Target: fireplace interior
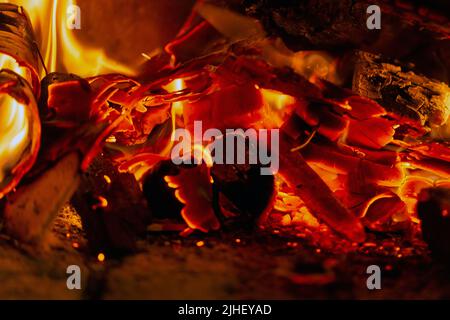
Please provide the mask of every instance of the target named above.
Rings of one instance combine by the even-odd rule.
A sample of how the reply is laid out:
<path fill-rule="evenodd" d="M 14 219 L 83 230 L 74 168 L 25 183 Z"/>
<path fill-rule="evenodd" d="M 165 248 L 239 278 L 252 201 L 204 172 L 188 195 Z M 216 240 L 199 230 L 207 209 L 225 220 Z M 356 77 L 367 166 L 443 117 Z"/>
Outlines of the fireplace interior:
<path fill-rule="evenodd" d="M 450 5 L 447 0 L 427 2 L 408 0 L 307 0 L 303 1 L 227 0 L 113 0 L 11 0 L 0 4 L 0 299 L 450 299 L 450 94 Z M 67 266 L 78 265 L 82 272 L 82 290 L 67 290 Z M 378 266 L 382 275 L 382 291 L 368 288 L 369 266 Z"/>

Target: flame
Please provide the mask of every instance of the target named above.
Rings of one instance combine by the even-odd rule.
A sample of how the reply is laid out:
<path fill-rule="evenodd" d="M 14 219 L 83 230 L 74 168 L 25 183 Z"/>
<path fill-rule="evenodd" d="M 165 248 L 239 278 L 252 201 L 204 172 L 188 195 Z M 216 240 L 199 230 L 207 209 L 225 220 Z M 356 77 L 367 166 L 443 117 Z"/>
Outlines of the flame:
<path fill-rule="evenodd" d="M 260 88 L 258 86 L 255 88 L 259 89 L 264 102 L 263 109 L 263 122 L 264 122 L 263 126 L 267 128 L 273 127 L 279 128 L 283 123 L 286 119 L 286 117 L 291 111 L 291 107 L 295 104 L 296 100 L 295 98 L 291 96 L 275 90 Z"/>
<path fill-rule="evenodd" d="M 14 58 L 8 55 L 4 54 L 0 54 L 0 70 L 3 69 L 8 69 L 23 77 L 25 79 L 31 84 L 32 77 L 29 69 L 25 67 L 20 66 Z"/>
<path fill-rule="evenodd" d="M 327 53 L 320 51 L 300 51 L 293 54 L 292 59 L 291 67 L 298 73 L 304 76 L 312 82 L 313 82 L 316 77 L 327 80 L 333 83 L 338 85 L 342 84 L 342 80 L 339 75 L 337 71 L 337 66 L 338 60 L 333 57 Z"/>
<path fill-rule="evenodd" d="M 21 104 L 9 95 L 1 95 L 0 98 L 0 184 L 10 172 L 10 171 L 21 159 L 30 142 L 28 138 L 30 130 L 30 126 L 26 114 L 26 106 Z M 31 82 L 31 75 L 28 69 L 20 66 L 15 59 L 5 54 L 0 54 L 0 69 L 8 69 L 23 77 L 27 80 Z"/>
<path fill-rule="evenodd" d="M 162 87 L 169 93 L 173 93 L 181 91 L 185 89 L 186 85 L 184 79 L 180 78 L 174 80 L 168 84 Z M 173 116 L 179 116 L 183 114 L 183 102 L 179 101 L 177 102 L 172 103 L 172 119 L 176 118 Z"/>
<path fill-rule="evenodd" d="M 7 95 L 2 95 L 0 98 L 0 182 L 2 182 L 12 168 L 18 163 L 29 144 L 28 136 L 30 128 L 26 115 L 26 107 L 18 102 L 13 98 Z"/>
<path fill-rule="evenodd" d="M 90 47 L 81 43 L 77 37 L 77 33 L 82 32 L 83 29 L 79 30 L 75 29 L 71 30 L 68 26 L 69 17 L 68 12 L 69 8 L 78 4 L 73 0 L 10 0 L 9 2 L 23 7 L 30 18 L 46 67 L 49 72 L 72 72 L 82 77 L 87 77 L 107 73 L 120 73 L 126 75 L 132 75 L 136 72 L 130 68 L 108 57 L 102 49 Z"/>
<path fill-rule="evenodd" d="M 184 104 L 182 101 L 172 102 L 171 109 L 172 135 L 174 134 L 177 127 L 177 119 L 183 116 Z M 177 78 L 169 83 L 162 87 L 169 93 L 175 93 L 184 90 L 186 87 L 185 81 L 181 78 Z M 172 136 L 167 146 L 162 150 L 161 155 L 165 156 L 170 154 L 173 146 L 173 136 Z"/>

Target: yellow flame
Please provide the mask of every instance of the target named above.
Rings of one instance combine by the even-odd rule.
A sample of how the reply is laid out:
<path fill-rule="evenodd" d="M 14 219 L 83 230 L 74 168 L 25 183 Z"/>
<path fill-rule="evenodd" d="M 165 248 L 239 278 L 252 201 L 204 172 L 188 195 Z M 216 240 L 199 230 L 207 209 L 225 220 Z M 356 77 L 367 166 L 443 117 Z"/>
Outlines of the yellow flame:
<path fill-rule="evenodd" d="M 29 69 L 25 67 L 21 67 L 14 58 L 8 55 L 4 54 L 0 54 L 0 70 L 3 69 L 8 69 L 12 71 L 26 79 L 30 84 L 31 82 L 31 74 Z"/>
<path fill-rule="evenodd" d="M 11 169 L 18 163 L 29 144 L 29 140 L 27 139 L 30 129 L 26 114 L 26 107 L 18 102 L 13 98 L 8 95 L 2 95 L 0 98 L 0 183 L 6 177 Z"/>
<path fill-rule="evenodd" d="M 286 120 L 286 115 L 290 113 L 290 108 L 288 107 L 293 105 L 296 101 L 294 97 L 287 95 L 275 90 L 267 89 L 256 87 L 260 91 L 262 98 L 264 102 L 263 109 L 263 126 L 268 128 L 275 127 L 280 127 L 282 123 Z"/>
<path fill-rule="evenodd" d="M 20 160 L 29 143 L 28 136 L 30 128 L 26 114 L 26 107 L 18 102 L 9 95 L 0 95 L 0 182 L 2 182 L 9 172 Z M 5 54 L 0 54 L 0 69 L 8 69 L 30 81 L 31 77 L 30 71 L 26 68 L 19 66 L 15 59 Z"/>
<path fill-rule="evenodd" d="M 179 78 L 172 81 L 168 84 L 162 87 L 169 93 L 173 93 L 181 91 L 186 88 L 186 86 L 185 81 L 181 78 Z M 183 103 L 181 102 L 174 102 L 172 105 L 172 115 L 182 115 L 183 111 Z"/>
<path fill-rule="evenodd" d="M 177 127 L 177 119 L 183 115 L 183 104 L 182 100 L 177 102 L 173 102 L 171 106 L 171 113 L 172 131 L 172 135 L 174 134 Z M 169 93 L 174 93 L 182 90 L 186 88 L 185 80 L 179 78 L 172 81 L 168 84 L 162 87 Z M 169 154 L 173 146 L 173 135 L 171 140 L 161 153 L 164 156 Z"/>
<path fill-rule="evenodd" d="M 44 61 L 49 72 L 71 72 L 83 77 L 93 76 L 104 73 L 119 73 L 132 76 L 135 72 L 131 68 L 120 63 L 108 57 L 102 49 L 97 48 L 93 48 L 83 44 L 78 40 L 77 33 L 83 32 L 83 25 L 81 22 L 81 30 L 68 28 L 68 21 L 70 17 L 67 13 L 69 7 L 77 5 L 76 1 L 72 0 L 10 0 L 9 2 L 23 7 L 30 18 Z"/>

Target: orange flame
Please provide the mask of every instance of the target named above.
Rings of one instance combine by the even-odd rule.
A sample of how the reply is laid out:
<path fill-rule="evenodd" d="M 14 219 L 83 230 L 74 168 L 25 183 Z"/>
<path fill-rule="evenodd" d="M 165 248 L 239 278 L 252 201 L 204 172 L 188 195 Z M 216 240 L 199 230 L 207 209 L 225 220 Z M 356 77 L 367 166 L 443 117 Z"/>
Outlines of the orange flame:
<path fill-rule="evenodd" d="M 29 143 L 28 134 L 29 136 L 30 126 L 26 114 L 26 107 L 7 95 L 2 95 L 0 98 L 0 181 L 1 183 L 8 173 L 21 158 Z"/>
<path fill-rule="evenodd" d="M 8 95 L 0 95 L 0 185 L 12 169 L 21 159 L 24 153 L 29 146 L 30 142 L 29 135 L 30 129 L 30 125 L 25 106 L 17 101 L 12 97 Z M 0 69 L 8 69 L 31 81 L 31 76 L 28 69 L 19 66 L 15 59 L 5 54 L 0 54 Z"/>
<path fill-rule="evenodd" d="M 90 47 L 82 44 L 78 39 L 77 33 L 83 32 L 82 25 L 80 30 L 74 29 L 73 30 L 68 27 L 68 22 L 70 18 L 68 14 L 68 9 L 77 4 L 75 0 L 10 0 L 9 2 L 23 7 L 29 16 L 46 66 L 49 72 L 62 72 L 66 71 L 75 73 L 82 77 L 87 77 L 97 75 L 103 73 L 119 73 L 132 76 L 135 72 L 131 68 L 120 63 L 108 57 L 102 49 Z"/>
<path fill-rule="evenodd" d="M 177 102 L 173 102 L 171 106 L 171 111 L 172 131 L 172 135 L 174 134 L 177 127 L 177 119 L 183 115 L 183 104 L 182 100 Z M 185 81 L 180 78 L 172 81 L 163 87 L 168 93 L 173 93 L 181 91 L 186 88 Z M 165 156 L 169 155 L 171 150 L 173 146 L 173 139 L 171 139 L 168 144 L 161 153 L 161 155 Z"/>
<path fill-rule="evenodd" d="M 285 120 L 288 114 L 292 111 L 291 107 L 295 104 L 296 100 L 295 98 L 291 96 L 275 90 L 261 88 L 257 87 L 261 94 L 264 102 L 263 109 L 263 126 L 266 128 L 276 128 L 280 127 Z"/>
<path fill-rule="evenodd" d="M 0 54 L 0 70 L 3 69 L 8 69 L 15 72 L 17 74 L 24 78 L 31 84 L 31 76 L 30 71 L 28 68 L 20 66 L 14 58 L 8 55 L 4 54 Z"/>

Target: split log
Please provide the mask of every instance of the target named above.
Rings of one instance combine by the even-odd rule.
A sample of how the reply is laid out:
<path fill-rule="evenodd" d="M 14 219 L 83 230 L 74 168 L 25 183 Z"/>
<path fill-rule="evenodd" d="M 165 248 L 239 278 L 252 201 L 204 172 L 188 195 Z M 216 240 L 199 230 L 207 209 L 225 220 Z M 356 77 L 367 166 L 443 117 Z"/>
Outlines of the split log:
<path fill-rule="evenodd" d="M 292 152 L 293 144 L 290 137 L 283 133 L 280 138 L 280 174 L 290 187 L 294 188 L 299 197 L 303 200 L 308 209 L 318 218 L 324 222 L 337 232 L 356 242 L 362 242 L 365 238 L 365 234 L 364 229 L 360 221 L 335 198 L 331 190 L 314 170 L 307 164 L 302 155 L 297 152 Z"/>
<path fill-rule="evenodd" d="M 22 75 L 28 80 L 36 97 L 39 95 L 39 53 L 32 27 L 29 19 L 23 8 L 13 4 L 1 3 L 0 6 L 0 56 L 6 55 L 14 59 L 20 67 L 24 67 L 26 69 Z M 7 65 L 2 65 L 2 67 L 7 68 Z"/>
<path fill-rule="evenodd" d="M 21 186 L 16 193 L 8 195 L 4 211 L 4 227 L 6 232 L 14 238 L 23 242 L 35 244 L 41 244 L 50 228 L 48 227 L 64 204 L 68 201 L 77 188 L 79 180 L 79 176 L 80 156 L 76 153 L 70 153 L 58 161 L 57 163 L 31 182 Z"/>
<path fill-rule="evenodd" d="M 422 125 L 426 125 L 430 127 L 438 127 L 444 125 L 448 121 L 450 114 L 450 89 L 447 85 L 443 83 L 412 72 L 407 67 L 394 64 L 378 55 L 374 55 L 366 52 L 359 52 L 354 74 L 353 83 L 353 90 L 360 95 L 375 100 L 387 110 L 412 119 L 420 121 Z"/>

